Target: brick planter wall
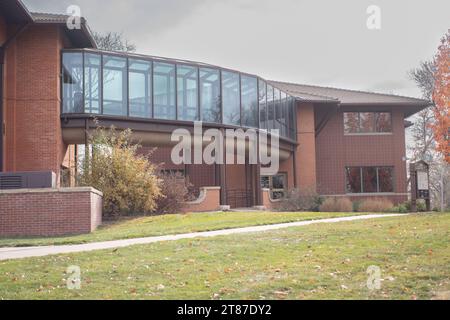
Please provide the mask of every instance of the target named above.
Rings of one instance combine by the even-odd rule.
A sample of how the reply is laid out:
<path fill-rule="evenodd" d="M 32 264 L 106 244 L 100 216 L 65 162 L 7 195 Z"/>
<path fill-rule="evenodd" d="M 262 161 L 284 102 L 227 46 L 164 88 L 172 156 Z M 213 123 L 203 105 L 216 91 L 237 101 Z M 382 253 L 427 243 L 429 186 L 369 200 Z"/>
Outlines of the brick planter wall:
<path fill-rule="evenodd" d="M 205 187 L 200 189 L 200 195 L 198 199 L 194 201 L 190 202 L 185 202 L 183 210 L 185 212 L 201 212 L 216 211 L 220 209 L 220 193 L 221 187 Z"/>
<path fill-rule="evenodd" d="M 0 191 L 0 237 L 54 236 L 58 236 L 91 233 L 102 223 L 102 193 L 92 188 L 63 188 L 61 189 L 29 189 Z"/>

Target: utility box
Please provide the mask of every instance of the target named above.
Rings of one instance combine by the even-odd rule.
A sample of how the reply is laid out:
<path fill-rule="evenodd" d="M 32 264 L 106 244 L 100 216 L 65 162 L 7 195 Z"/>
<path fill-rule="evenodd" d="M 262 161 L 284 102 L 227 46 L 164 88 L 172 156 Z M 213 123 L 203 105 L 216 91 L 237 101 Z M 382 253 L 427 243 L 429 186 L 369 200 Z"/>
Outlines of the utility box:
<path fill-rule="evenodd" d="M 56 188 L 56 174 L 51 171 L 43 171 L 41 172 L 12 172 L 0 173 L 0 190 L 27 189 L 54 188 Z"/>

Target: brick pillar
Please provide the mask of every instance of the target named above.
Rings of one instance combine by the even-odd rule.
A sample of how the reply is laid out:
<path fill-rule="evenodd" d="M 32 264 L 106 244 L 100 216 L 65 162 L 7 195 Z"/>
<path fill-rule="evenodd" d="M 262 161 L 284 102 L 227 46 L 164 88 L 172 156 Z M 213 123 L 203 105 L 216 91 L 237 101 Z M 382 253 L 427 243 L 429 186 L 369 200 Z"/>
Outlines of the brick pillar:
<path fill-rule="evenodd" d="M 295 150 L 296 172 L 296 177 L 297 187 L 300 189 L 311 189 L 316 190 L 317 186 L 316 179 L 316 161 L 315 138 L 315 125 L 314 108 L 313 104 L 299 103 L 297 105 L 297 140 L 299 144 Z"/>

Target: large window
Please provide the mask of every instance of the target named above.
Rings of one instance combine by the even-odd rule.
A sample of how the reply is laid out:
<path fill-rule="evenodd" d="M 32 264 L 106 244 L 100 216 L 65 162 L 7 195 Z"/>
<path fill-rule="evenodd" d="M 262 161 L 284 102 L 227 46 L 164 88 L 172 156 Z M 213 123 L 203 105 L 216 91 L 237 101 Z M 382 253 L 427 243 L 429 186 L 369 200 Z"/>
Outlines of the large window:
<path fill-rule="evenodd" d="M 287 96 L 288 95 L 283 92 L 281 92 L 281 97 L 279 111 L 279 115 L 278 120 L 280 128 L 280 135 L 283 136 L 287 136 L 287 121 L 286 123 L 287 117 Z"/>
<path fill-rule="evenodd" d="M 181 120 L 192 121 L 199 120 L 198 107 L 198 69 L 194 67 L 177 65 L 177 89 L 178 119 Z"/>
<path fill-rule="evenodd" d="M 240 125 L 241 116 L 240 113 L 240 87 L 239 74 L 225 71 L 222 71 L 222 95 L 223 117 L 224 115 L 223 123 L 231 125 Z"/>
<path fill-rule="evenodd" d="M 85 112 L 87 113 L 96 114 L 100 113 L 101 103 L 101 84 L 101 56 L 96 54 L 85 54 L 84 61 L 84 79 L 85 87 L 84 91 L 85 107 Z"/>
<path fill-rule="evenodd" d="M 63 113 L 83 113 L 83 57 L 81 53 L 65 53 L 63 57 L 63 81 L 62 85 L 63 89 Z"/>
<path fill-rule="evenodd" d="M 393 171 L 393 167 L 346 167 L 346 175 L 347 193 L 390 193 L 394 192 Z"/>
<path fill-rule="evenodd" d="M 152 93 L 151 95 L 152 87 L 152 63 L 147 61 L 129 59 L 129 109 L 130 116 L 135 117 L 152 118 Z"/>
<path fill-rule="evenodd" d="M 392 132 L 392 126 L 391 113 L 387 112 L 344 112 L 344 130 L 346 134 L 384 133 L 388 133 Z"/>
<path fill-rule="evenodd" d="M 257 79 L 253 77 L 245 76 L 241 76 L 241 90 L 242 98 L 241 96 L 242 104 L 242 126 L 258 128 L 258 90 Z"/>
<path fill-rule="evenodd" d="M 220 73 L 217 69 L 204 68 L 200 68 L 200 93 L 202 116 L 202 121 L 207 122 L 220 123 L 221 121 L 220 89 Z"/>
<path fill-rule="evenodd" d="M 127 111 L 128 102 L 127 101 L 127 62 L 126 58 L 104 55 L 103 58 L 103 114 L 112 115 L 119 115 L 126 116 L 128 112 Z"/>
<path fill-rule="evenodd" d="M 165 119 L 176 120 L 175 88 L 175 65 L 173 64 L 155 62 L 153 71 L 154 83 L 154 101 L 153 99 L 154 107 L 154 118 L 159 119 Z"/>
<path fill-rule="evenodd" d="M 281 110 L 282 112 L 280 96 L 281 93 L 279 89 L 275 88 L 274 89 L 274 103 L 273 101 L 274 114 L 273 127 L 271 128 L 279 130 L 279 134 L 281 134 L 281 127 L 280 123 L 281 117 Z"/>
<path fill-rule="evenodd" d="M 260 128 L 263 129 L 267 129 L 267 90 L 265 81 L 259 80 L 259 100 L 260 120 Z"/>
<path fill-rule="evenodd" d="M 289 98 L 288 99 L 288 117 L 289 131 L 289 135 L 288 135 L 292 140 L 296 140 L 296 116 L 295 103 L 295 99 L 291 97 Z"/>
<path fill-rule="evenodd" d="M 268 131 L 269 131 L 274 128 L 274 120 L 275 116 L 274 111 L 274 89 L 272 86 L 268 85 L 267 86 L 267 109 L 268 107 L 267 116 L 267 127 Z"/>

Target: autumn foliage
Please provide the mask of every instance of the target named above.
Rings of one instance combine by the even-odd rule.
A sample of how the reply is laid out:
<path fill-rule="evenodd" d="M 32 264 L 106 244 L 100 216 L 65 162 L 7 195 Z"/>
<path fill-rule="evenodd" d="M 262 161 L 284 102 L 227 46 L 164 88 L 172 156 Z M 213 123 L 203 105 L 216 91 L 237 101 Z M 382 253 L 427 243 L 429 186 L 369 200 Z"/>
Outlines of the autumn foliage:
<path fill-rule="evenodd" d="M 91 136 L 89 143 L 93 152 L 86 152 L 86 156 L 80 160 L 80 170 L 78 178 L 78 183 L 83 186 L 91 186 L 103 192 L 103 203 L 104 215 L 108 217 L 121 215 L 142 214 L 152 213 L 156 209 L 158 198 L 162 197 L 160 186 L 160 180 L 156 174 L 156 167 L 144 156 L 138 154 L 139 145 L 132 142 L 130 130 L 118 131 L 113 128 L 107 129 L 98 127 Z"/>
<path fill-rule="evenodd" d="M 433 94 L 433 98 L 435 105 L 434 112 L 435 122 L 432 126 L 436 143 L 436 148 L 444 157 L 447 163 L 450 163 L 450 84 L 450 29 L 442 40 L 441 44 L 439 47 L 436 57 L 436 63 L 435 86 Z"/>

